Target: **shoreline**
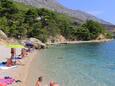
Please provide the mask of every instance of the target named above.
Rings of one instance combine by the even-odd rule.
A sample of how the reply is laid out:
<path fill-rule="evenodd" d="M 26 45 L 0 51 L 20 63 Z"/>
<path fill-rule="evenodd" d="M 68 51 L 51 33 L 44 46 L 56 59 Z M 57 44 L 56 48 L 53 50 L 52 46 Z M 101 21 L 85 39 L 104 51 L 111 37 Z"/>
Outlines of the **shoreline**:
<path fill-rule="evenodd" d="M 31 66 L 33 62 L 33 61 L 39 53 L 38 52 L 36 49 L 34 52 L 30 53 L 30 56 L 28 56 L 25 64 L 26 66 L 23 67 L 20 71 L 21 74 L 26 76 L 24 77 L 23 81 L 23 83 L 19 86 L 26 86 L 27 83 L 25 82 L 27 82 L 30 69 L 32 66 Z M 19 77 L 22 79 L 23 77 Z M 23 72 L 23 73 L 22 74 L 22 72 Z"/>
<path fill-rule="evenodd" d="M 29 72 L 33 59 L 37 57 L 36 56 L 37 51 L 36 50 L 31 53 L 30 54 L 27 58 L 26 56 L 25 59 L 22 63 L 26 63 L 25 64 L 22 69 L 21 67 L 19 71 L 20 75 L 22 75 L 22 77 L 19 76 L 20 79 L 24 79 L 23 80 L 21 84 L 21 86 L 26 86 L 27 79 L 29 74 Z"/>
<path fill-rule="evenodd" d="M 47 43 L 47 45 L 53 45 L 66 44 L 75 44 L 88 43 L 98 43 L 111 41 L 114 39 L 104 39 L 102 40 L 96 40 L 84 41 L 71 41 L 59 42 L 51 43 Z"/>
<path fill-rule="evenodd" d="M 36 81 L 38 77 L 38 76 L 34 71 L 36 70 L 34 69 L 36 65 L 37 65 L 35 61 L 37 61 L 40 57 L 41 52 L 42 51 L 38 50 L 37 50 L 35 55 L 34 53 L 34 57 L 31 62 L 28 69 L 28 73 L 26 78 L 24 82 L 25 82 L 23 86 L 31 86 L 35 85 Z M 35 71 L 37 72 L 41 71 L 39 70 L 40 71 Z"/>

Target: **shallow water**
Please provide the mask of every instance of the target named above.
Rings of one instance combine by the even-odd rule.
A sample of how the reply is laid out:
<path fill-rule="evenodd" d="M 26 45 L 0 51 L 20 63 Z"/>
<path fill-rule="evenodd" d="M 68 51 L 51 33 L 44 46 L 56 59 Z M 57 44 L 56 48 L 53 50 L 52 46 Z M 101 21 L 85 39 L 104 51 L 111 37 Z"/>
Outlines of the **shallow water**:
<path fill-rule="evenodd" d="M 28 79 L 32 79 L 32 82 L 34 83 L 29 83 L 28 86 L 34 86 L 35 81 L 39 76 L 43 76 L 43 85 L 47 84 L 51 80 L 57 81 L 60 85 L 61 86 L 115 86 L 115 40 L 112 40 L 114 41 L 103 43 L 94 43 L 80 44 L 68 45 L 54 46 L 48 49 L 41 51 L 40 57 L 35 59 L 34 62 L 32 66 L 32 70 L 30 72 L 30 76 L 28 76 Z"/>

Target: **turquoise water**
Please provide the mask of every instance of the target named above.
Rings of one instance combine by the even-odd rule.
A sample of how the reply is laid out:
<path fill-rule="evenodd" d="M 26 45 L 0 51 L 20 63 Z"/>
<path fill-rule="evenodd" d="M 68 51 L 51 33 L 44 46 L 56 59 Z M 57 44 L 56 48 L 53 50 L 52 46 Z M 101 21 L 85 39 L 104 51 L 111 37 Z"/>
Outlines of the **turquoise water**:
<path fill-rule="evenodd" d="M 54 46 L 48 49 L 42 51 L 41 50 L 42 54 L 40 54 L 40 58 L 36 58 L 35 61 L 34 67 L 36 70 L 37 71 L 32 70 L 31 72 L 36 75 L 32 76 L 34 77 L 43 76 L 43 84 L 49 83 L 49 80 L 52 80 L 57 81 L 60 85 L 61 86 L 115 86 L 115 41 L 110 41 L 112 42 L 100 43 L 94 43 L 82 44 L 66 45 Z"/>

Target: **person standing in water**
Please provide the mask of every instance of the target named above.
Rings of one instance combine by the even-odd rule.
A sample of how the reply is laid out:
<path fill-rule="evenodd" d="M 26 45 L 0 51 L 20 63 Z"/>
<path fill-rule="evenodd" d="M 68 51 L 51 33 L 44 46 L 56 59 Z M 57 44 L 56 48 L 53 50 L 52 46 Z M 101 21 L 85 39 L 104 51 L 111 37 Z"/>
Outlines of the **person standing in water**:
<path fill-rule="evenodd" d="M 42 77 L 41 78 L 40 76 L 36 82 L 35 86 L 41 86 L 42 81 Z"/>
<path fill-rule="evenodd" d="M 50 86 L 59 86 L 59 84 L 53 81 L 50 81 Z"/>

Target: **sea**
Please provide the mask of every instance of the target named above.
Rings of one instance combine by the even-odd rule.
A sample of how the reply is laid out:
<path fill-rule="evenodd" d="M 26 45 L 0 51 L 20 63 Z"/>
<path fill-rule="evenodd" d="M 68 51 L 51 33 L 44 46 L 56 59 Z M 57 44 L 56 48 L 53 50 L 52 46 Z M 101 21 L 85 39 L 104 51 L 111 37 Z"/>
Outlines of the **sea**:
<path fill-rule="evenodd" d="M 88 43 L 76 44 L 58 45 L 54 45 L 47 49 L 41 50 L 39 55 L 38 58 L 35 58 L 32 65 L 30 66 L 32 67 L 28 76 L 28 79 L 31 79 L 31 84 L 29 81 L 28 86 L 35 86 L 35 83 L 38 78 L 38 77 L 42 76 L 43 78 L 42 86 L 49 86 L 49 82 L 53 80 L 53 81 L 58 83 L 61 86 L 115 86 L 115 40 L 112 41 L 100 43 Z"/>

